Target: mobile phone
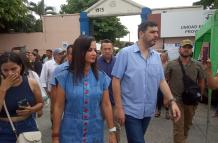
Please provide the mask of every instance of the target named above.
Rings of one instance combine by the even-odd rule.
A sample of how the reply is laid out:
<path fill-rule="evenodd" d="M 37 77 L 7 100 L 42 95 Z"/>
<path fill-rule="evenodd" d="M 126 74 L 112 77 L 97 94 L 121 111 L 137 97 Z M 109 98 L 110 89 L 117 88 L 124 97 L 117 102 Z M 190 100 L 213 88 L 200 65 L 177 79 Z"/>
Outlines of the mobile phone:
<path fill-rule="evenodd" d="M 19 110 L 23 110 L 24 108 L 22 107 L 27 107 L 29 104 L 26 98 L 23 99 L 17 102 Z"/>
<path fill-rule="evenodd" d="M 209 55 L 208 56 L 209 52 L 209 47 L 203 47 L 203 52 L 202 59 L 202 63 L 207 63 L 207 62 Z"/>

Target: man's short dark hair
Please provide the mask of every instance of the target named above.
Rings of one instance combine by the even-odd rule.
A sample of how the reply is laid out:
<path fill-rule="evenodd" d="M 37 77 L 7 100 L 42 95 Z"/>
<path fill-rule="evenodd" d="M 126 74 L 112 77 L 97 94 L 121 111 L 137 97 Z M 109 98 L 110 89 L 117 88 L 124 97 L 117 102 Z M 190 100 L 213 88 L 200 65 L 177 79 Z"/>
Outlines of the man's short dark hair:
<path fill-rule="evenodd" d="M 148 21 L 144 22 L 139 25 L 138 26 L 138 39 L 139 37 L 139 32 L 142 31 L 140 32 L 145 32 L 146 31 L 148 27 L 157 27 L 157 23 L 156 23 L 152 21 Z"/>
<path fill-rule="evenodd" d="M 101 50 L 102 48 L 102 44 L 105 43 L 111 43 L 113 46 L 113 42 L 111 40 L 107 39 L 103 39 L 102 41 L 101 39 Z"/>
<path fill-rule="evenodd" d="M 38 53 L 40 51 L 37 49 L 33 49 L 33 53 L 34 52 Z"/>
<path fill-rule="evenodd" d="M 101 39 L 101 44 L 104 43 L 109 43 L 113 44 L 114 43 L 110 40 L 108 39 L 103 39 L 102 41 Z"/>
<path fill-rule="evenodd" d="M 50 49 L 45 50 L 49 52 L 52 53 L 52 50 Z"/>

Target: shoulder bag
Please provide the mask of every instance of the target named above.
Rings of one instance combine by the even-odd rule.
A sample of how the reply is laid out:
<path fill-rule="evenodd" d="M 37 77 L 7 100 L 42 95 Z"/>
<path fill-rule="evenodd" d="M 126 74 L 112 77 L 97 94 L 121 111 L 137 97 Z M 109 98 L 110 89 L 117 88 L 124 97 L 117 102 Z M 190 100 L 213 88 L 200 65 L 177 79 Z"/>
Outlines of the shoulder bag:
<path fill-rule="evenodd" d="M 21 134 L 17 135 L 17 132 L 14 125 L 12 121 L 9 113 L 6 106 L 5 101 L 4 102 L 4 108 L 8 118 L 13 131 L 17 138 L 17 139 L 16 143 L 42 143 L 41 138 L 42 136 L 40 131 L 34 131 L 19 133 Z"/>
<path fill-rule="evenodd" d="M 186 73 L 182 64 L 181 60 L 179 59 L 178 58 L 179 64 L 180 64 L 183 75 L 183 78 L 184 90 L 182 94 L 182 100 L 185 105 L 197 105 L 200 100 L 201 94 L 200 95 L 200 90 L 196 82 L 191 79 Z"/>

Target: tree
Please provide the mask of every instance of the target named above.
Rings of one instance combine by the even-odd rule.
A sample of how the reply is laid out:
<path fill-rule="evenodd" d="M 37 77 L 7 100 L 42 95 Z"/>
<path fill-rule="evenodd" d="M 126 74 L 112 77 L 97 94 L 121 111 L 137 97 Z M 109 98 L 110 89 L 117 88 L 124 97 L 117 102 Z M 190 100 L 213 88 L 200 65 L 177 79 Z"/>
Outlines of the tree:
<path fill-rule="evenodd" d="M 99 0 L 67 0 L 67 4 L 65 6 L 65 4 L 61 6 L 61 12 L 59 13 L 72 13 L 70 14 L 74 13 L 78 13 L 83 11 L 98 1 Z"/>
<path fill-rule="evenodd" d="M 102 39 L 109 39 L 113 41 L 117 40 L 116 39 L 116 38 L 120 38 L 128 34 L 128 31 L 126 27 L 122 25 L 119 19 L 120 18 L 112 17 L 108 17 L 104 18 L 92 18 L 91 21 L 91 28 L 93 36 L 95 36 L 96 40 L 98 41 Z M 70 13 L 70 14 L 74 13 L 78 13 L 83 11 L 98 1 L 99 0 L 67 0 L 67 4 L 61 6 L 61 13 Z"/>
<path fill-rule="evenodd" d="M 37 32 L 41 32 L 42 30 L 42 16 L 45 15 L 53 15 L 58 14 L 54 11 L 54 7 L 49 6 L 45 6 L 44 4 L 44 0 L 39 1 L 38 3 L 30 2 L 28 8 L 28 9 L 36 14 L 41 18 L 37 20 L 36 19 L 35 24 L 34 31 Z"/>
<path fill-rule="evenodd" d="M 54 7 L 48 6 L 45 7 L 44 2 L 44 0 L 39 1 L 38 3 L 30 2 L 28 8 L 30 10 L 34 12 L 41 17 L 39 18 L 42 19 L 42 16 L 45 15 L 49 15 L 49 14 L 51 15 L 55 15 L 57 13 L 54 11 Z"/>
<path fill-rule="evenodd" d="M 122 25 L 119 18 L 113 17 L 108 17 L 106 18 L 96 18 L 92 19 L 93 31 L 92 33 L 94 37 L 95 37 L 97 41 L 104 39 L 111 39 L 114 43 L 116 39 L 117 38 L 121 38 L 129 33 L 124 25 Z"/>
<path fill-rule="evenodd" d="M 29 4 L 27 0 L 10 0 L 8 1 L 4 0 L 0 0 L 0 33 L 17 32 L 41 32 L 42 30 L 42 20 L 40 19 L 37 20 L 32 14 L 31 11 L 33 11 L 40 16 L 44 14 L 55 14 L 54 9 L 51 7 L 45 7 L 45 10 L 41 10 L 44 8 L 44 4 L 42 4 L 44 0 L 43 0 L 37 4 L 32 3 L 31 1 Z M 44 13 L 42 12 L 45 11 Z"/>
<path fill-rule="evenodd" d="M 194 2 L 193 5 L 203 5 L 205 10 L 207 8 L 210 9 L 217 9 L 218 7 L 218 0 L 199 0 L 201 1 Z"/>
<path fill-rule="evenodd" d="M 6 27 L 8 23 L 18 22 L 18 21 L 26 16 L 27 10 L 26 5 L 25 7 L 26 1 L 24 0 L 9 0 L 11 1 L 4 0 L 0 0 L 0 31 L 1 31 Z"/>

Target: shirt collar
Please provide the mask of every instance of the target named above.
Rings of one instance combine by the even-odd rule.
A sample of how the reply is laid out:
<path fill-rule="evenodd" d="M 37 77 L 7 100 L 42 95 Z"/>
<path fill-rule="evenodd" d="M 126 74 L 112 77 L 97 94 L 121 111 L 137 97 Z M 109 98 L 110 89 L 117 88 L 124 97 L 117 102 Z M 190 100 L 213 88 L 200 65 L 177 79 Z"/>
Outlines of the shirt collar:
<path fill-rule="evenodd" d="M 133 46 L 133 52 L 140 52 L 140 50 L 138 46 L 137 41 Z M 152 55 L 154 53 L 154 49 L 151 47 L 148 49 L 149 55 Z"/>
<path fill-rule="evenodd" d="M 102 57 L 101 55 L 100 60 L 105 62 L 106 63 L 108 62 L 104 59 L 103 55 Z M 109 63 L 110 63 L 114 60 L 114 56 L 112 54 L 112 57 Z"/>

